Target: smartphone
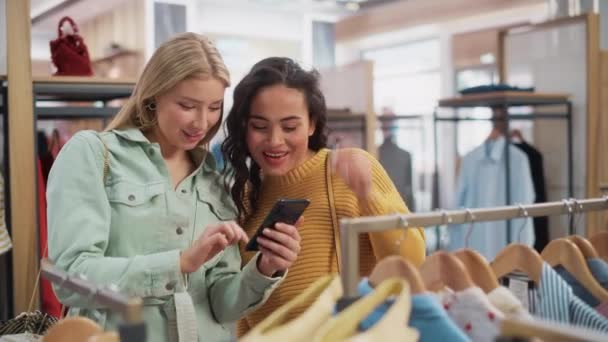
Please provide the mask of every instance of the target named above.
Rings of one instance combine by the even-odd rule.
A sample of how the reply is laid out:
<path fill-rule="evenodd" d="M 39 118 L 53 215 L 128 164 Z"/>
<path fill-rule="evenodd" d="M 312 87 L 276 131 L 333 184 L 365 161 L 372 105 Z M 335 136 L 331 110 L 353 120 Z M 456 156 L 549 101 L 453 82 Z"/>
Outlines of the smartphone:
<path fill-rule="evenodd" d="M 274 229 L 274 225 L 279 222 L 292 225 L 296 223 L 310 203 L 310 201 L 306 199 L 279 199 L 274 205 L 271 210 L 248 243 L 245 248 L 246 251 L 258 251 L 259 249 L 257 239 L 262 233 L 265 228 L 269 228 Z"/>

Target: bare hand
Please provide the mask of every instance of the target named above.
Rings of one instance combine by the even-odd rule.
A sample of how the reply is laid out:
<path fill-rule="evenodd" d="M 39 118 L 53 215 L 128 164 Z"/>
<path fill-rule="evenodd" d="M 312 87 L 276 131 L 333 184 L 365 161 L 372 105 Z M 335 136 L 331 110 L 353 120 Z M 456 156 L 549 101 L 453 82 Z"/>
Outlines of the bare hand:
<path fill-rule="evenodd" d="M 222 251 L 228 246 L 238 243 L 240 241 L 248 242 L 248 237 L 241 227 L 235 221 L 228 221 L 208 226 L 200 237 L 187 249 L 183 251 L 180 256 L 180 265 L 182 273 L 191 273 L 199 269 L 205 263 Z"/>
<path fill-rule="evenodd" d="M 289 268 L 295 261 L 301 249 L 300 243 L 301 239 L 297 227 L 301 226 L 303 222 L 303 216 L 294 225 L 290 225 L 283 223 L 279 223 L 275 224 L 275 229 L 265 228 L 262 236 L 257 238 L 261 255 L 258 261 L 258 270 L 263 274 L 270 277 L 277 272 L 283 272 Z"/>
<path fill-rule="evenodd" d="M 364 200 L 368 198 L 371 192 L 372 184 L 371 162 L 362 154 L 350 149 L 338 149 L 331 152 L 331 164 L 334 172 L 338 174 L 345 182 L 348 187 L 354 192 L 359 200 Z"/>

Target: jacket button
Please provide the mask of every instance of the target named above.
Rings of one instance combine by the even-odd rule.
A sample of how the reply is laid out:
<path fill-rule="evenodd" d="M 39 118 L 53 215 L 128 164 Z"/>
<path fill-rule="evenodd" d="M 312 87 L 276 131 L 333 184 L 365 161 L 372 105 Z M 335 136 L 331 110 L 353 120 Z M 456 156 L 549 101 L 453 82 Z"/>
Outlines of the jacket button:
<path fill-rule="evenodd" d="M 170 282 L 168 283 L 167 283 L 165 287 L 166 289 L 166 290 L 170 291 L 174 289 L 175 287 L 175 282 Z"/>
<path fill-rule="evenodd" d="M 152 155 L 154 154 L 154 149 L 153 148 L 149 148 L 148 151 L 149 154 Z"/>
<path fill-rule="evenodd" d="M 183 231 L 182 227 L 177 227 L 176 232 L 179 236 L 180 235 L 184 232 Z"/>
<path fill-rule="evenodd" d="M 135 200 L 135 196 L 132 194 L 128 196 L 128 200 L 130 201 L 134 201 Z"/>
<path fill-rule="evenodd" d="M 182 189 L 181 192 L 181 193 L 186 194 L 187 192 L 187 190 L 186 189 Z"/>

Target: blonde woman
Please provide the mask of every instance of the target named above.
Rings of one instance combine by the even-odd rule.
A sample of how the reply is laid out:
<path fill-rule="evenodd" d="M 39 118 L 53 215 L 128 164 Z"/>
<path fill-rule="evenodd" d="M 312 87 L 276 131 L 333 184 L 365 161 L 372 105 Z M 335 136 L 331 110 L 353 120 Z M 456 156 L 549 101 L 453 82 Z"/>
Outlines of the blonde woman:
<path fill-rule="evenodd" d="M 50 173 L 48 184 L 49 255 L 56 265 L 72 273 L 81 273 L 97 284 L 116 285 L 124 294 L 143 298 L 148 341 L 216 341 L 230 339 L 232 323 L 262 304 L 283 278 L 287 270 L 296 259 L 300 249 L 300 239 L 296 226 L 281 224 L 265 234 L 267 241 L 260 241 L 264 250 L 242 268 L 237 243 L 248 240 L 242 228 L 234 222 L 237 212 L 215 168 L 213 159 L 205 148 L 221 124 L 224 91 L 229 85 L 229 74 L 216 48 L 203 36 L 187 33 L 171 39 L 156 51 L 145 68 L 130 99 L 103 133 L 84 131 L 75 135 L 62 149 Z M 70 314 L 89 316 L 107 329 L 116 329 L 120 319 L 119 314 L 64 289 L 56 288 L 60 301 L 71 308 Z"/>

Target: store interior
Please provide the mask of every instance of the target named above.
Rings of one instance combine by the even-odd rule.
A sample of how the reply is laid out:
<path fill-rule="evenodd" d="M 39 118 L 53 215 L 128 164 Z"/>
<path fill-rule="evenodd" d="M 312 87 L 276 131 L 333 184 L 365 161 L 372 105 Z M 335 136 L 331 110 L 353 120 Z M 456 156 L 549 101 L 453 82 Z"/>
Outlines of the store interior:
<path fill-rule="evenodd" d="M 340 276 L 347 295 L 356 292 L 359 247 L 353 242 L 360 234 L 392 228 L 424 227 L 427 261 L 414 275 L 405 276 L 413 294 L 419 279 L 429 292 L 434 281 L 456 290 L 471 281 L 485 290 L 484 276 L 514 292 L 532 315 L 543 308 L 531 299 L 526 281 L 537 283 L 528 254 L 509 248 L 525 244 L 551 266 L 564 267 L 596 298 L 589 306 L 601 313 L 600 304 L 608 302 L 608 272 L 600 280 L 586 264 L 591 259 L 608 261 L 608 121 L 608 0 L 126 0 L 0 0 L 0 231 L 0 323 L 21 314 L 49 308 L 49 297 L 53 297 L 52 280 L 63 276 L 49 265 L 44 272 L 41 261 L 47 254 L 46 188 L 49 172 L 62 147 L 80 130 L 103 130 L 131 94 L 147 61 L 161 44 L 180 32 L 197 32 L 210 38 L 231 73 L 231 86 L 225 91 L 224 112 L 231 108 L 234 87 L 258 61 L 271 56 L 291 57 L 306 69 L 318 69 L 327 107 L 328 146 L 335 149 L 353 147 L 367 151 L 381 163 L 412 214 L 377 216 L 369 221 L 342 220 L 342 252 Z M 592 340 L 608 340 L 608 331 L 571 320 L 527 321 L 506 316 L 504 324 L 497 329 L 505 336 L 537 337 L 541 340 L 574 340 L 587 335 Z M 52 42 L 67 29 L 86 43 L 92 76 L 60 76 L 52 58 Z M 476 252 L 459 257 L 467 270 L 445 261 L 464 249 Z M 222 128 L 209 145 L 214 150 L 227 136 Z M 391 292 L 396 307 L 402 296 Z M 493 340 L 471 335 L 471 340 Z M 481 259 L 485 266 L 470 266 Z M 122 296 L 112 299 L 122 305 Z M 74 24 L 61 20 L 69 16 Z"/>

